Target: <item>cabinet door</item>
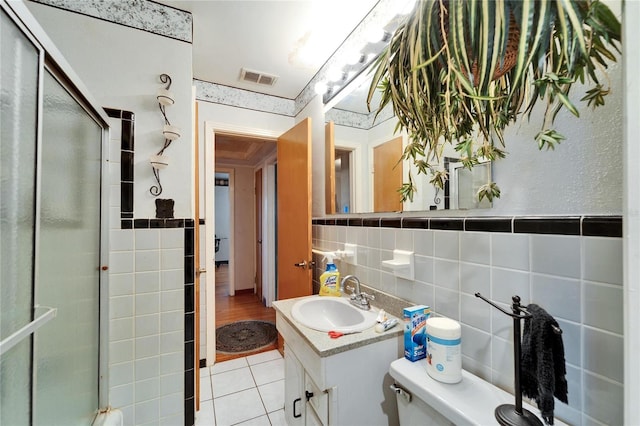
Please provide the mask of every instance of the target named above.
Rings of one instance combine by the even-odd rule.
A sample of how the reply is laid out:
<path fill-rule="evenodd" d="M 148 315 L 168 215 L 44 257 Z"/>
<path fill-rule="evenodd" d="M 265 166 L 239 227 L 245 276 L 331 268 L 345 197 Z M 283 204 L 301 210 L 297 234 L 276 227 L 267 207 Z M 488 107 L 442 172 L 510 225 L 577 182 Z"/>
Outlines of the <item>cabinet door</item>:
<path fill-rule="evenodd" d="M 285 416 L 288 426 L 296 426 L 305 424 L 305 408 L 306 402 L 304 398 L 304 371 L 302 365 L 292 352 L 289 346 L 285 342 L 284 349 L 285 373 Z"/>
<path fill-rule="evenodd" d="M 329 409 L 328 406 L 329 402 L 328 393 L 321 390 L 313 381 L 309 375 L 305 373 L 305 397 L 307 401 L 307 405 L 311 408 L 307 408 L 306 412 L 314 411 L 318 418 L 318 421 L 322 424 L 328 424 L 328 413 Z"/>
<path fill-rule="evenodd" d="M 324 425 L 320 420 L 314 411 L 314 410 L 310 409 L 306 411 L 305 417 L 306 419 L 306 426 L 324 426 Z"/>

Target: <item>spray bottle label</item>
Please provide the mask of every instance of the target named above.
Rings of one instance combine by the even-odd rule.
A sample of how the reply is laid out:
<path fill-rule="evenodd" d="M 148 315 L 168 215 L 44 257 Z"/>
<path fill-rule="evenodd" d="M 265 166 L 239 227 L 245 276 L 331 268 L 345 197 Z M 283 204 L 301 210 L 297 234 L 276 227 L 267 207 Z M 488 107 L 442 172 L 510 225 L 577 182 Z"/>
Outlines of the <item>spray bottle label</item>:
<path fill-rule="evenodd" d="M 332 271 L 327 271 L 322 274 L 320 278 L 320 283 L 321 285 L 319 294 L 322 296 L 339 296 L 341 295 L 338 284 L 339 276 L 339 272 L 336 270 Z"/>

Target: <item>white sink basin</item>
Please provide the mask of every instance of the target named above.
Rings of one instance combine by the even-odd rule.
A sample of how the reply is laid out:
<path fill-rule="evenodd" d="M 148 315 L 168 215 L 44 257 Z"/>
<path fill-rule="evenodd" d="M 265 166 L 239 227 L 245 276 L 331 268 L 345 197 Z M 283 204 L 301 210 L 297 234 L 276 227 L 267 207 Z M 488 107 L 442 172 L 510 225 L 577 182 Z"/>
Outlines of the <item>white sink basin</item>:
<path fill-rule="evenodd" d="M 347 298 L 324 296 L 313 296 L 303 299 L 297 302 L 293 305 L 291 314 L 294 319 L 305 326 L 318 331 L 326 332 L 330 331 L 349 332 L 354 332 L 363 331 L 375 325 L 376 323 L 377 312 L 373 310 L 365 311 L 351 305 Z"/>

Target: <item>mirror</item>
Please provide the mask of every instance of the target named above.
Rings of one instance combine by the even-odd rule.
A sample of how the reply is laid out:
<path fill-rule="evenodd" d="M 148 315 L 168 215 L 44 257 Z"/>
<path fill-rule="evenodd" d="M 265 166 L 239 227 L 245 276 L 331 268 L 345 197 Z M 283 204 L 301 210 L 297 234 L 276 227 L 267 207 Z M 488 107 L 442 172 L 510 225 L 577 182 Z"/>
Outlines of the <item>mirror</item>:
<path fill-rule="evenodd" d="M 472 170 L 462 167 L 459 154 L 451 144 L 445 144 L 439 166 L 448 171 L 449 177 L 443 190 L 429 183 L 430 177 L 417 173 L 416 167 L 409 161 L 398 163 L 409 137 L 403 133 L 394 133 L 397 121 L 394 116 L 392 106 L 388 105 L 374 120 L 375 112 L 368 112 L 366 101 L 371 80 L 369 70 L 365 70 L 325 106 L 326 138 L 326 214 L 386 212 L 489 208 L 492 203 L 485 199 L 479 203 L 476 194 L 480 186 L 491 181 L 491 162 L 487 161 L 475 166 Z M 397 190 L 405 183 L 411 170 L 416 190 L 412 201 L 400 202 L 400 195 Z M 380 96 L 376 92 L 371 106 L 378 105 Z"/>

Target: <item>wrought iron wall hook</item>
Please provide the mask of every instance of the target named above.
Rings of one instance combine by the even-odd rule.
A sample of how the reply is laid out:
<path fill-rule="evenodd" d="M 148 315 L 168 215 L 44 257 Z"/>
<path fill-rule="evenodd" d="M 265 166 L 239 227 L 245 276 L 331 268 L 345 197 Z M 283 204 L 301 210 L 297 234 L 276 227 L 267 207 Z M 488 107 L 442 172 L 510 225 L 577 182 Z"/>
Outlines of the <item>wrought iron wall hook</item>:
<path fill-rule="evenodd" d="M 172 82 L 172 81 L 171 77 L 168 74 L 164 73 L 160 75 L 160 81 L 165 84 L 167 84 L 168 85 L 164 88 L 167 90 L 169 90 L 171 86 Z"/>
<path fill-rule="evenodd" d="M 150 192 L 153 196 L 157 196 L 161 194 L 162 192 L 162 186 L 160 182 L 159 174 L 159 170 L 154 167 L 152 167 L 153 172 L 157 182 L 157 185 L 154 185 L 150 187 Z"/>

